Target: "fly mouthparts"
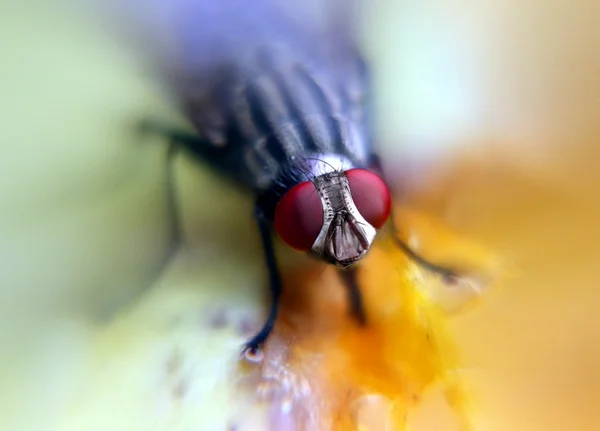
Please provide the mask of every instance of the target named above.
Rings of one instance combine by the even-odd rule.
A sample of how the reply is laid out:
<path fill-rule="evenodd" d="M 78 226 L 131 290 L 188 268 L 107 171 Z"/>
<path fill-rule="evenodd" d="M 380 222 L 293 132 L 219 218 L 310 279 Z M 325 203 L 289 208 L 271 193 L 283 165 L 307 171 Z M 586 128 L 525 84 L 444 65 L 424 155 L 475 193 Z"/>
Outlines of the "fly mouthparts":
<path fill-rule="evenodd" d="M 356 224 L 351 215 L 345 213 L 345 217 L 337 223 L 332 224 L 330 234 L 327 239 L 327 251 L 331 260 L 336 264 L 340 266 L 347 267 L 363 258 L 370 246 L 369 242 L 361 228 Z"/>
<path fill-rule="evenodd" d="M 335 265 L 343 267 L 349 266 L 363 258 L 368 251 L 376 235 L 376 230 L 361 215 L 353 201 L 348 181 L 343 173 L 333 173 L 315 178 L 313 182 L 321 198 L 324 215 L 324 221 L 320 232 L 311 249 L 314 254 Z"/>

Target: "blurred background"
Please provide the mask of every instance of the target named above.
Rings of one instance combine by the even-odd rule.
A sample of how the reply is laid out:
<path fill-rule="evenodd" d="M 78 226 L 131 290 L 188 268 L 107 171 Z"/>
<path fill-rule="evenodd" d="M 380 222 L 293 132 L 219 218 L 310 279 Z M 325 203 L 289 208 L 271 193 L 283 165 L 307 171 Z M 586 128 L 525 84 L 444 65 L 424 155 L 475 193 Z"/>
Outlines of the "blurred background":
<path fill-rule="evenodd" d="M 477 401 L 476 430 L 594 430 L 600 422 L 596 401 L 600 400 L 600 276 L 597 271 L 600 209 L 600 5 L 590 0 L 421 2 L 412 0 L 376 0 L 364 5 L 363 40 L 374 67 L 377 115 L 376 121 L 386 168 L 402 188 L 404 201 L 494 250 L 510 267 L 511 277 L 492 290 L 481 304 L 452 320 L 452 330 L 463 355 L 464 372 Z M 126 333 L 135 327 L 137 340 L 153 337 L 144 331 L 190 298 L 189 293 L 147 295 L 148 286 L 160 282 L 169 263 L 169 215 L 166 209 L 164 146 L 154 142 L 141 143 L 130 123 L 147 114 L 178 118 L 157 85 L 131 52 L 125 49 L 88 4 L 36 0 L 0 3 L 0 310 L 1 429 L 114 429 L 105 412 L 123 412 L 131 429 L 151 429 L 147 422 L 136 422 L 135 413 L 144 414 L 143 357 L 150 347 L 132 347 Z M 224 298 L 244 310 L 258 308 L 259 260 L 252 253 L 251 220 L 233 220 L 234 228 L 221 226 L 222 215 L 249 211 L 250 201 L 189 162 L 180 161 L 181 198 L 189 232 L 203 244 L 194 253 L 201 262 L 195 282 L 215 291 L 226 282 L 229 287 Z M 117 351 L 125 358 L 107 369 L 115 379 L 138 385 L 140 399 L 122 399 L 104 374 L 91 376 L 85 371 L 91 356 L 103 362 Z M 415 419 L 420 429 L 445 429 L 423 409 Z M 236 252 L 230 250 L 246 234 L 249 242 Z M 185 429 L 179 422 L 154 429 Z"/>

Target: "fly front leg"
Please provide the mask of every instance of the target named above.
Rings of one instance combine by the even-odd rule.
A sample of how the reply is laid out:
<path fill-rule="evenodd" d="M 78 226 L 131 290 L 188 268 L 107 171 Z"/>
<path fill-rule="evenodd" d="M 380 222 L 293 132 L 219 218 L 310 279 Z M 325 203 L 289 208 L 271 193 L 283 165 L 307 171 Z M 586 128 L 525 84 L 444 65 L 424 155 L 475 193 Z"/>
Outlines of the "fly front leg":
<path fill-rule="evenodd" d="M 393 205 L 390 213 L 391 225 L 393 233 L 393 239 L 400 249 L 411 259 L 423 268 L 442 277 L 446 282 L 451 283 L 460 278 L 460 276 L 458 272 L 450 268 L 439 265 L 429 261 L 421 256 L 411 249 L 409 245 L 402 241 L 397 234 L 398 231 L 394 223 L 394 214 Z M 372 153 L 371 158 L 371 166 L 385 179 L 381 161 L 378 155 Z"/>
<path fill-rule="evenodd" d="M 191 131 L 185 131 L 153 119 L 145 118 L 138 125 L 140 132 L 144 134 L 152 134 L 161 136 L 173 144 L 179 147 L 184 148 L 200 159 L 214 166 L 222 166 L 225 155 L 225 148 L 216 146 L 210 141 L 203 138 Z"/>
<path fill-rule="evenodd" d="M 205 140 L 191 132 L 183 131 L 160 123 L 153 120 L 143 120 L 140 125 L 140 130 L 144 133 L 158 134 L 168 140 L 174 146 L 172 152 L 178 147 L 186 149 L 197 158 L 218 169 L 223 173 L 236 176 L 239 172 L 233 172 L 233 168 L 228 157 L 228 150 L 224 147 L 217 147 L 211 142 Z M 261 208 L 257 203 L 255 208 L 255 216 L 258 226 L 266 263 L 269 275 L 269 282 L 271 297 L 271 302 L 267 319 L 260 331 L 246 343 L 243 350 L 245 354 L 257 351 L 270 335 L 277 317 L 281 287 L 281 279 L 276 260 L 270 226 Z"/>
<path fill-rule="evenodd" d="M 266 320 L 261 330 L 244 345 L 243 354 L 254 354 L 263 344 L 267 339 L 271 333 L 278 314 L 279 302 L 282 289 L 282 283 L 280 274 L 276 259 L 271 229 L 268 221 L 263 211 L 257 202 L 255 209 L 255 216 L 257 221 L 269 278 L 269 287 L 271 298 L 269 312 Z"/>
<path fill-rule="evenodd" d="M 362 295 L 359 286 L 357 278 L 357 267 L 353 266 L 348 268 L 340 269 L 339 273 L 347 289 L 348 298 L 350 306 L 350 310 L 352 314 L 357 320 L 360 325 L 364 325 L 366 322 L 366 316 L 362 299 Z"/>

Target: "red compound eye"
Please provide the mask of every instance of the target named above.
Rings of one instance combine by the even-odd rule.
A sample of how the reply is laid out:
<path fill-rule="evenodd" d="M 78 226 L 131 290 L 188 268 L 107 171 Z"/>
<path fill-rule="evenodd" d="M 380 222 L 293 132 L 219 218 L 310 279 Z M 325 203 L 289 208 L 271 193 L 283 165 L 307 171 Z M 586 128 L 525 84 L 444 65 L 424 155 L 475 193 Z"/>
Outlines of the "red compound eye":
<path fill-rule="evenodd" d="M 363 169 L 357 169 L 346 170 L 345 174 L 348 180 L 353 200 L 358 210 L 367 222 L 377 229 L 381 228 L 386 222 L 391 210 L 391 198 L 388 186 L 381 177 L 373 172 Z"/>
<path fill-rule="evenodd" d="M 284 194 L 276 207 L 274 221 L 275 229 L 280 237 L 292 248 L 303 251 L 307 251 L 311 248 L 317 237 L 322 227 L 324 219 L 324 214 L 321 201 L 319 195 L 312 182 L 306 181 L 295 186 Z"/>

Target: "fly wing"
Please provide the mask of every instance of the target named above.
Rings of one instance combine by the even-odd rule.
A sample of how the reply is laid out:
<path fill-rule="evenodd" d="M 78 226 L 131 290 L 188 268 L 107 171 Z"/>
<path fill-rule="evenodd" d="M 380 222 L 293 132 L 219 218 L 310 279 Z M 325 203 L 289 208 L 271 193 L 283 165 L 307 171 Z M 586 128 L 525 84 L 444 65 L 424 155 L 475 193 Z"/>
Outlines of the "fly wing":
<path fill-rule="evenodd" d="M 153 70 L 158 71 L 181 107 L 203 136 L 216 145 L 222 144 L 226 136 L 225 130 L 231 109 L 229 93 L 235 90 L 237 73 L 251 73 L 244 68 L 245 60 L 250 53 L 264 46 L 276 46 L 294 61 L 312 70 L 341 112 L 337 113 L 355 125 L 358 133 L 365 135 L 361 141 L 368 143 L 366 98 L 368 81 L 365 68 L 356 43 L 357 27 L 356 18 L 357 0 L 130 0 L 118 3 L 117 16 L 140 42 L 139 47 L 147 52 L 154 63 Z"/>

